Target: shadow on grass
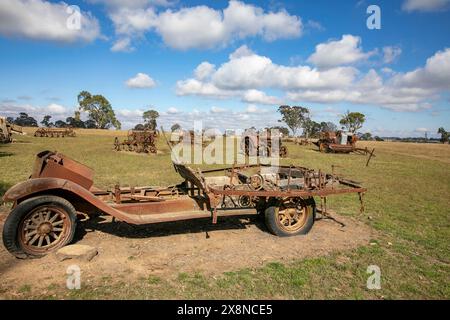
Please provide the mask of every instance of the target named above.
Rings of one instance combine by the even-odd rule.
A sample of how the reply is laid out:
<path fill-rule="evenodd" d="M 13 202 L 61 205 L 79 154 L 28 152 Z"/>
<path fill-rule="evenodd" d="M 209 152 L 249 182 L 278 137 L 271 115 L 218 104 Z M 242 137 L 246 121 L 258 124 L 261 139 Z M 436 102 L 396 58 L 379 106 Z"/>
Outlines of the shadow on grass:
<path fill-rule="evenodd" d="M 8 152 L 4 152 L 0 151 L 0 158 L 4 157 L 8 157 L 13 155 L 13 153 Z"/>
<path fill-rule="evenodd" d="M 173 235 L 195 233 L 205 233 L 205 237 L 209 237 L 208 232 L 222 230 L 241 230 L 245 229 L 250 225 L 255 225 L 264 232 L 268 232 L 264 222 L 259 216 L 241 216 L 219 217 L 217 225 L 212 224 L 210 218 L 160 223 L 145 225 L 134 225 L 121 222 L 111 222 L 111 217 L 100 216 L 91 219 L 85 222 L 81 223 L 75 237 L 75 241 L 81 240 L 87 232 L 96 230 L 124 238 L 139 238 L 162 237 Z"/>

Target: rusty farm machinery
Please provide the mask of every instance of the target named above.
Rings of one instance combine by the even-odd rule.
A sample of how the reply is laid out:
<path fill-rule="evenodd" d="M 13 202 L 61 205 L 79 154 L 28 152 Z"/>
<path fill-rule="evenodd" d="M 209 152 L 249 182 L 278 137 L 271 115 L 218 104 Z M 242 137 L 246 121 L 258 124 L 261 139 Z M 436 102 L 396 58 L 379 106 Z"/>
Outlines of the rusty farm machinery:
<path fill-rule="evenodd" d="M 375 157 L 375 149 L 370 150 L 366 147 L 364 148 L 360 148 L 356 147 L 356 143 L 359 139 L 355 133 L 340 131 L 335 132 L 322 132 L 318 141 L 313 143 L 318 147 L 320 152 L 339 153 L 354 153 L 362 155 L 368 155 L 368 159 L 366 165 L 367 167 L 372 157 Z"/>
<path fill-rule="evenodd" d="M 297 166 L 235 165 L 231 167 L 203 171 L 199 169 L 195 170 L 183 163 L 174 160 L 173 167 L 182 179 L 180 183 L 163 187 L 148 186 L 142 187 L 121 187 L 117 185 L 109 189 L 96 188 L 93 181 L 94 171 L 82 164 L 62 154 L 55 152 L 45 151 L 38 154 L 30 178 L 10 188 L 3 196 L 3 201 L 12 203 L 12 208 L 6 219 L 3 230 L 3 243 L 9 252 L 19 258 L 25 258 L 45 255 L 72 242 L 76 228 L 78 216 L 83 215 L 84 219 L 96 215 L 111 215 L 114 219 L 131 224 L 141 225 L 204 218 L 211 218 L 213 223 L 217 223 L 219 217 L 238 215 L 262 215 L 271 234 L 284 237 L 307 234 L 315 223 L 316 209 L 315 198 L 320 198 L 322 216 L 326 211 L 326 200 L 328 196 L 351 193 L 358 193 L 362 211 L 362 196 L 367 190 L 358 183 L 336 175 Z"/>
<path fill-rule="evenodd" d="M 65 137 L 76 137 L 76 134 L 73 128 L 68 127 L 66 128 L 40 128 L 35 131 L 34 136 L 37 137 L 51 137 L 51 138 L 55 137 L 59 138 L 60 137 L 64 138 Z"/>
<path fill-rule="evenodd" d="M 14 133 L 15 133 L 23 135 L 24 133 L 22 129 L 22 127 L 16 125 L 8 122 L 5 117 L 0 117 L 0 143 L 4 144 L 13 142 L 12 135 Z"/>
<path fill-rule="evenodd" d="M 256 130 L 246 130 L 242 136 L 240 147 L 245 156 L 272 157 L 274 149 L 272 143 L 276 138 L 278 143 L 278 153 L 279 157 L 284 158 L 288 157 L 288 150 L 286 146 L 282 144 L 282 140 L 280 135 L 272 136 L 271 130 L 266 130 L 259 132 L 254 131 Z"/>
<path fill-rule="evenodd" d="M 127 136 L 127 137 L 124 141 L 120 142 L 118 137 L 115 137 L 114 144 L 114 150 L 119 151 L 127 151 L 139 153 L 157 154 L 157 149 L 156 145 L 157 135 L 156 131 L 152 130 L 129 130 Z"/>

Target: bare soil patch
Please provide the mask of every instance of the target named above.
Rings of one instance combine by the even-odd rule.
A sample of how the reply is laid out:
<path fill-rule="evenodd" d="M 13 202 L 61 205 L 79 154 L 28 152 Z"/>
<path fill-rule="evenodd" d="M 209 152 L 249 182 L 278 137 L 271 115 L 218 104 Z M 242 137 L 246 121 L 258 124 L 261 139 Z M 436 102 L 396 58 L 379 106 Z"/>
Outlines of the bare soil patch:
<path fill-rule="evenodd" d="M 89 262 L 70 260 L 59 262 L 54 253 L 39 259 L 19 260 L 10 255 L 2 245 L 0 249 L 0 292 L 11 292 L 25 285 L 35 288 L 45 288 L 51 285 L 63 285 L 66 280 L 66 270 L 69 265 L 78 264 L 82 271 L 82 276 L 93 281 L 107 277 L 117 277 L 130 281 L 151 275 L 170 279 L 174 279 L 182 272 L 200 272 L 206 275 L 218 275 L 224 272 L 261 266 L 269 262 L 276 261 L 284 262 L 328 254 L 333 251 L 350 249 L 367 244 L 375 232 L 363 223 L 349 217 L 335 216 L 347 225 L 343 227 L 330 219 L 318 220 L 309 235 L 289 238 L 280 238 L 269 234 L 261 220 L 256 217 L 236 217 L 222 218 L 216 226 L 211 225 L 210 219 L 168 223 L 146 226 L 133 226 L 118 222 L 112 223 L 110 217 L 99 217 L 83 223 L 78 230 L 76 243 L 89 245 L 97 248 L 100 253 Z M 0 230 L 3 224 L 5 215 L 3 212 L 0 216 Z"/>

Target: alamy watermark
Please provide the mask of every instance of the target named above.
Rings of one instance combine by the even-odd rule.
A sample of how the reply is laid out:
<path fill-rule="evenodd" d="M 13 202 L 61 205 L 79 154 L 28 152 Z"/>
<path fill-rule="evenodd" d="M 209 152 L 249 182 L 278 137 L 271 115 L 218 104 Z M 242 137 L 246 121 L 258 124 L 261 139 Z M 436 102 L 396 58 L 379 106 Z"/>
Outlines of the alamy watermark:
<path fill-rule="evenodd" d="M 67 289 L 72 290 L 77 290 L 81 289 L 81 270 L 79 266 L 77 265 L 70 265 L 66 270 L 67 277 L 66 280 L 66 285 Z"/>
<path fill-rule="evenodd" d="M 77 5 L 71 5 L 66 8 L 66 13 L 69 15 L 66 21 L 66 27 L 70 30 L 81 30 L 81 19 L 82 17 L 80 9 Z"/>
<path fill-rule="evenodd" d="M 367 19 L 366 24 L 368 29 L 371 30 L 380 30 L 381 28 L 381 8 L 377 5 L 371 5 L 367 7 L 367 11 L 366 11 L 369 16 Z"/>
<path fill-rule="evenodd" d="M 171 154 L 172 160 L 177 163 L 192 164 L 200 165 L 225 164 L 229 165 L 238 164 L 262 164 L 275 166 L 279 165 L 280 151 L 282 136 L 278 129 L 266 129 L 262 130 L 250 129 L 245 130 L 239 129 L 222 131 L 215 128 L 203 129 L 203 125 L 202 121 L 195 121 L 193 130 L 176 130 L 170 134 Z"/>
<path fill-rule="evenodd" d="M 366 273 L 370 275 L 367 280 L 367 284 L 366 282 L 367 289 L 372 290 L 380 290 L 381 288 L 381 270 L 379 266 L 375 265 L 371 265 L 367 267 Z"/>

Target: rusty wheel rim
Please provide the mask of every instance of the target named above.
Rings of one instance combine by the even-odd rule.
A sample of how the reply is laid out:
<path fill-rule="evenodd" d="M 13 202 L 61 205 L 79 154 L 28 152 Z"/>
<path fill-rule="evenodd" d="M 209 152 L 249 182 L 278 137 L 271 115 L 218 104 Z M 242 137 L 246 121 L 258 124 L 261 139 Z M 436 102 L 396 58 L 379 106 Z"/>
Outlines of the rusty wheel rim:
<path fill-rule="evenodd" d="M 36 208 L 26 215 L 24 219 L 21 222 L 19 228 L 19 241 L 24 251 L 33 254 L 42 254 L 59 247 L 63 245 L 69 236 L 71 227 L 71 222 L 66 211 L 58 207 L 49 205 L 45 205 Z"/>
<path fill-rule="evenodd" d="M 294 233 L 301 229 L 305 224 L 307 220 L 307 207 L 300 205 L 290 207 L 283 207 L 278 209 L 277 216 L 277 222 L 280 227 L 287 232 Z"/>

